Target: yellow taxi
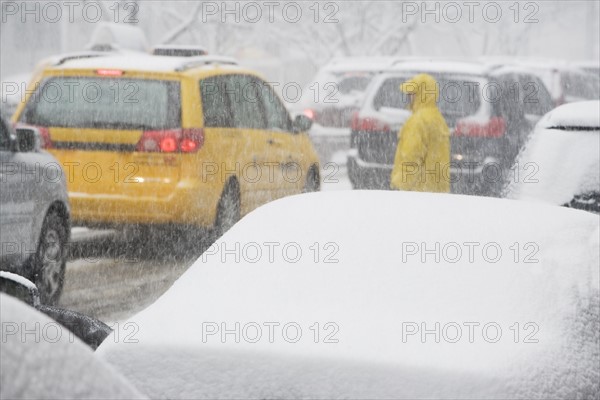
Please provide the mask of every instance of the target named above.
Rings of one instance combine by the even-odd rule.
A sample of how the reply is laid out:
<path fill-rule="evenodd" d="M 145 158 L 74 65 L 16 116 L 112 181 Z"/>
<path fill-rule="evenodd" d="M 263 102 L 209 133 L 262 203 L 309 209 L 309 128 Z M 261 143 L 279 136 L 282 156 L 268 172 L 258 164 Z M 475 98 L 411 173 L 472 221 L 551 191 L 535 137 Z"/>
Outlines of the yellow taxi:
<path fill-rule="evenodd" d="M 320 182 L 318 158 L 307 134 L 311 121 L 301 115 L 292 121 L 285 106 L 269 84 L 254 72 L 238 66 L 234 60 L 220 56 L 176 57 L 144 55 L 128 56 L 89 54 L 60 57 L 44 67 L 31 84 L 25 100 L 14 114 L 13 121 L 19 125 L 36 126 L 41 132 L 43 147 L 58 159 L 66 173 L 73 223 L 92 226 L 161 225 L 188 225 L 226 230 L 243 215 L 266 202 L 288 195 L 319 190 Z"/>

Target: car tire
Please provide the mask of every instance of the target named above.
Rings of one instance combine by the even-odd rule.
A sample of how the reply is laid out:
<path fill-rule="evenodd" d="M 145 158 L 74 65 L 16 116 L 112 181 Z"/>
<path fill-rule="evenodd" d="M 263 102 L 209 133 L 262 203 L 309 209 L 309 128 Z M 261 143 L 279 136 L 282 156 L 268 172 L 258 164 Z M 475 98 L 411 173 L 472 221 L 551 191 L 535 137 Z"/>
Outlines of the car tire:
<path fill-rule="evenodd" d="M 217 207 L 217 212 L 214 229 L 216 236 L 220 237 L 237 222 L 238 222 L 241 216 L 241 206 L 239 186 L 236 180 L 230 180 L 226 185 L 223 191 Z"/>
<path fill-rule="evenodd" d="M 33 259 L 33 281 L 39 289 L 40 297 L 42 303 L 52 305 L 57 303 L 62 293 L 66 264 L 66 249 L 68 237 L 67 228 L 64 220 L 57 212 L 50 212 L 45 218 L 43 224 L 37 249 Z"/>
<path fill-rule="evenodd" d="M 318 172 L 315 166 L 313 166 L 308 170 L 305 185 L 303 189 L 303 193 L 319 192 L 320 188 L 320 177 Z"/>

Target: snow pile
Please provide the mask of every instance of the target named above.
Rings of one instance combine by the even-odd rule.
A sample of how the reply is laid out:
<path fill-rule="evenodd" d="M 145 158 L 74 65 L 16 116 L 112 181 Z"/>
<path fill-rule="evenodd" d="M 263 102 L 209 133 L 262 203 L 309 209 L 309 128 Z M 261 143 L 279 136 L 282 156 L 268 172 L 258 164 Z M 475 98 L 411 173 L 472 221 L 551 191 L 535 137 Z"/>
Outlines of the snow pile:
<path fill-rule="evenodd" d="M 598 327 L 599 233 L 597 216 L 581 211 L 507 200 L 450 195 L 367 191 L 313 193 L 283 199 L 256 209 L 214 244 L 159 300 L 131 320 L 138 328 L 134 343 L 116 343 L 109 337 L 98 351 L 150 397 L 193 398 L 565 398 L 598 396 L 598 351 Z"/>
<path fill-rule="evenodd" d="M 0 367 L 0 398 L 5 399 L 129 399 L 144 398 L 141 394 L 104 362 L 96 357 L 90 349 L 66 329 L 46 316 L 8 295 L 0 294 L 0 313 L 2 324 L 2 333 Z"/>
<path fill-rule="evenodd" d="M 557 108 L 544 116 L 539 122 L 535 130 L 518 159 L 514 169 L 518 172 L 508 188 L 507 197 L 523 200 L 534 200 L 560 205 L 570 202 L 575 195 L 586 194 L 592 192 L 600 192 L 600 101 L 572 103 Z M 591 128 L 594 130 L 569 130 L 573 127 L 580 128 Z"/>

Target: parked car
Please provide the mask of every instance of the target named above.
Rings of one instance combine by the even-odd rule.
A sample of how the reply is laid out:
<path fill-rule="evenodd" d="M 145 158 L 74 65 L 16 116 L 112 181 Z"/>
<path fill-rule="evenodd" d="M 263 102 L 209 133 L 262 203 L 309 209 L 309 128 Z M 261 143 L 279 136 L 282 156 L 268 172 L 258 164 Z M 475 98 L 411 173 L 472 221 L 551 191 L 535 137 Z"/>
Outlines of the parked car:
<path fill-rule="evenodd" d="M 2 335 L 0 365 L 0 399 L 144 399 L 139 391 L 104 361 L 95 356 L 91 349 L 74 336 L 55 320 L 14 297 L 0 292 L 0 319 L 2 327 Z"/>
<path fill-rule="evenodd" d="M 396 57 L 377 57 L 336 58 L 320 69 L 311 83 L 305 87 L 299 105 L 302 112 L 313 120 L 317 126 L 329 128 L 350 128 L 352 114 L 359 109 L 362 103 L 366 88 L 374 76 L 400 60 Z"/>
<path fill-rule="evenodd" d="M 583 70 L 588 73 L 592 74 L 600 78 L 600 62 L 596 61 L 574 61 L 576 62 L 572 62 L 572 65 Z"/>
<path fill-rule="evenodd" d="M 507 197 L 567 206 L 593 212 L 600 213 L 600 100 L 566 104 L 553 110 L 541 119 L 513 169 L 518 173 L 508 186 Z"/>
<path fill-rule="evenodd" d="M 600 98 L 600 78 L 598 62 L 590 61 L 575 61 L 569 62 L 565 60 L 523 57 L 480 57 L 479 60 L 491 69 L 505 67 L 520 69 L 528 74 L 533 74 L 541 80 L 551 96 L 555 107 L 570 102 L 589 100 L 596 100 Z"/>
<path fill-rule="evenodd" d="M 190 399 L 241 398 L 314 399 L 471 399 L 596 398 L 600 392 L 598 384 L 599 286 L 598 217 L 578 210 L 500 199 L 441 194 L 380 191 L 322 192 L 284 198 L 255 210 L 209 248 L 156 302 L 127 321 L 139 327 L 136 344 L 115 343 L 127 330 L 112 333 L 96 351 L 150 398 Z M 356 210 L 349 225 L 348 210 Z"/>
<path fill-rule="evenodd" d="M 428 62 L 405 62 L 376 77 L 368 88 L 363 106 L 355 115 L 352 123 L 351 148 L 348 157 L 348 173 L 353 186 L 358 189 L 389 189 L 389 181 L 401 127 L 410 115 L 408 108 L 408 97 L 399 90 L 400 84 L 418 73 L 430 73 L 437 81 L 440 92 L 438 105 L 451 131 L 451 164 L 443 167 L 442 176 L 450 179 L 452 192 L 463 194 L 498 195 L 503 183 L 506 171 L 512 164 L 533 123 L 552 107 L 550 95 L 537 77 L 524 71 L 512 68 L 490 68 L 480 63 L 467 63 L 432 61 Z"/>
<path fill-rule="evenodd" d="M 15 114 L 14 122 L 37 127 L 42 134 L 44 147 L 60 161 L 69 176 L 68 186 L 74 224 L 92 226 L 153 226 L 214 227 L 222 233 L 242 216 L 265 202 L 287 195 L 320 189 L 319 164 L 307 134 L 311 121 L 300 115 L 292 122 L 287 110 L 269 84 L 252 71 L 239 67 L 231 58 L 215 56 L 185 57 L 131 56 L 111 56 L 69 60 L 47 67 L 41 75 L 39 88 Z M 76 88 L 71 99 L 60 93 L 69 93 L 68 84 Z M 95 95 L 83 91 L 87 86 L 96 88 Z M 88 96 L 97 96 L 91 102 Z"/>
<path fill-rule="evenodd" d="M 15 131 L 10 123 L 3 118 L 0 122 L 0 227 L 0 262 L 2 270 L 14 272 L 29 278 L 40 288 L 42 302 L 52 304 L 57 302 L 62 291 L 66 262 L 66 248 L 70 235 L 70 207 L 67 194 L 65 175 L 57 160 L 50 154 L 40 148 L 40 134 L 36 128 L 20 128 Z"/>
<path fill-rule="evenodd" d="M 600 99 L 600 77 L 597 72 L 595 74 L 573 65 L 566 63 L 557 62 L 553 63 L 519 62 L 520 66 L 527 69 L 532 73 L 538 76 L 544 83 L 551 94 L 555 107 L 566 103 L 589 100 L 596 100 Z"/>

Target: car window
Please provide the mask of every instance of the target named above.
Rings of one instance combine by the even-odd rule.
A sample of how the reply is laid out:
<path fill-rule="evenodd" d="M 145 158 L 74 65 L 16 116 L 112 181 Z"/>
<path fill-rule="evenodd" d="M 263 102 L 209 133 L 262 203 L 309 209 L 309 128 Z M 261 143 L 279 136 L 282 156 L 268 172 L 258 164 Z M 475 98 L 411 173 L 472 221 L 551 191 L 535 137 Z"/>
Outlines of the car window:
<path fill-rule="evenodd" d="M 3 121 L 0 121 L 0 150 L 9 150 L 10 148 L 10 141 L 9 132 Z"/>
<path fill-rule="evenodd" d="M 440 94 L 438 104 L 440 111 L 446 120 L 449 126 L 454 126 L 457 120 L 476 114 L 481 107 L 482 99 L 482 88 L 486 86 L 475 80 L 470 80 L 449 75 L 435 76 L 439 86 Z"/>
<path fill-rule="evenodd" d="M 259 82 L 261 90 L 261 97 L 264 107 L 266 119 L 267 129 L 272 130 L 291 131 L 291 123 L 288 111 L 287 110 L 277 95 L 268 83 L 260 81 Z"/>
<path fill-rule="evenodd" d="M 373 101 L 373 105 L 375 109 L 379 109 L 383 107 L 405 109 L 408 105 L 408 96 L 404 95 L 399 89 L 400 84 L 406 81 L 409 77 L 394 77 L 384 80 L 376 94 Z"/>
<path fill-rule="evenodd" d="M 565 95 L 573 97 L 594 100 L 600 98 L 600 83 L 598 77 L 588 74 L 566 73 L 562 75 L 562 82 Z"/>
<path fill-rule="evenodd" d="M 348 76 L 350 77 L 345 77 L 341 79 L 338 83 L 338 88 L 339 93 L 344 94 L 349 93 L 353 91 L 359 91 L 361 92 L 365 90 L 371 80 L 371 76 Z"/>
<path fill-rule="evenodd" d="M 226 93 L 227 83 L 230 76 L 216 76 L 203 79 L 200 83 L 200 87 L 202 102 L 204 121 L 204 127 L 215 127 L 230 128 L 234 127 L 234 123 L 229 102 L 229 98 Z"/>
<path fill-rule="evenodd" d="M 234 126 L 238 128 L 253 129 L 266 129 L 266 124 L 261 97 L 260 85 L 253 77 L 245 75 L 231 75 L 228 80 L 226 86 L 226 94 L 228 97 L 233 119 Z"/>
<path fill-rule="evenodd" d="M 72 128 L 124 129 L 162 129 L 175 128 L 181 126 L 180 83 L 173 81 L 92 77 L 55 77 L 46 79 L 29 101 L 24 114 L 24 122 L 33 125 Z"/>
<path fill-rule="evenodd" d="M 523 113 L 527 115 L 527 114 L 540 116 L 545 114 L 553 108 L 552 100 L 551 96 L 546 87 L 540 79 L 531 75 L 519 75 L 519 87 L 521 94 L 520 98 L 523 108 Z"/>

